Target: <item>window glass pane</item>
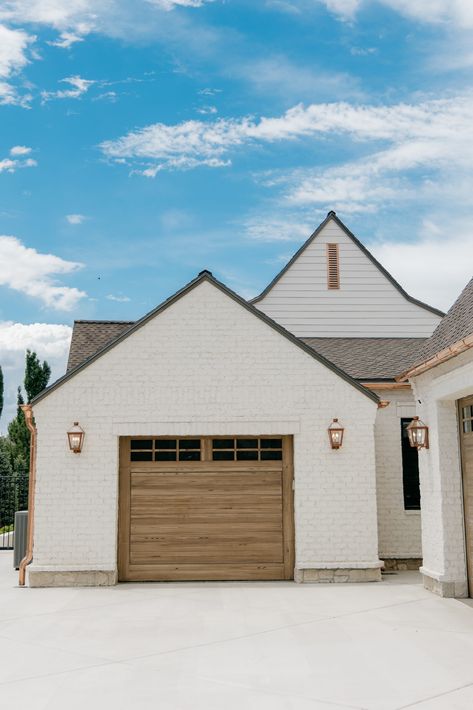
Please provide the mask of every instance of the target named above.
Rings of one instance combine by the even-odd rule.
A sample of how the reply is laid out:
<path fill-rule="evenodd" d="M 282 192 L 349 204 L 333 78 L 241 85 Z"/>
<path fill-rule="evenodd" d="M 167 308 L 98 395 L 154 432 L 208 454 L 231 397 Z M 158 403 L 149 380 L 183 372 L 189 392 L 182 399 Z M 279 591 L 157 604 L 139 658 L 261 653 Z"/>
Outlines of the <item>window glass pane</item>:
<path fill-rule="evenodd" d="M 473 407 L 472 405 L 468 405 L 468 406 L 462 408 L 462 418 L 472 418 L 473 416 Z"/>
<path fill-rule="evenodd" d="M 234 452 L 232 451 L 226 451 L 216 450 L 218 451 L 213 451 L 213 460 L 216 461 L 233 461 L 234 459 Z"/>
<path fill-rule="evenodd" d="M 133 450 L 152 449 L 152 440 L 140 439 L 133 440 L 132 438 L 131 443 L 131 449 Z"/>
<path fill-rule="evenodd" d="M 261 451 L 261 460 L 282 460 L 282 451 L 271 450 L 267 450 L 265 451 Z"/>
<path fill-rule="evenodd" d="M 237 448 L 240 449 L 257 449 L 258 447 L 258 439 L 237 439 Z"/>
<path fill-rule="evenodd" d="M 155 453 L 155 461 L 176 461 L 176 451 L 158 451 L 156 452 Z"/>
<path fill-rule="evenodd" d="M 234 439 L 213 439 L 213 448 L 216 449 L 225 449 L 234 448 Z"/>
<path fill-rule="evenodd" d="M 242 460 L 258 460 L 258 451 L 256 450 L 238 450 L 237 453 L 237 460 L 241 461 Z"/>
<path fill-rule="evenodd" d="M 470 419 L 466 419 L 468 420 L 463 421 L 463 432 L 466 433 L 471 433 L 473 429 L 473 421 Z"/>
<path fill-rule="evenodd" d="M 282 447 L 282 439 L 261 439 L 261 448 L 264 449 L 281 449 Z"/>
<path fill-rule="evenodd" d="M 179 452 L 179 461 L 200 461 L 200 451 L 193 451 L 185 450 Z"/>
<path fill-rule="evenodd" d="M 132 451 L 131 454 L 131 461 L 152 461 L 152 453 L 151 451 L 147 452 L 143 451 Z"/>
<path fill-rule="evenodd" d="M 179 441 L 179 449 L 200 449 L 200 439 L 183 439 Z"/>
<path fill-rule="evenodd" d="M 401 418 L 401 425 L 402 472 L 403 480 L 404 506 L 405 510 L 420 510 L 420 504 L 419 469 L 418 464 L 418 449 L 410 446 L 407 431 L 407 427 L 412 420 L 409 418 Z"/>
<path fill-rule="evenodd" d="M 156 440 L 155 441 L 155 448 L 159 450 L 168 449 L 176 449 L 176 439 L 158 439 Z"/>

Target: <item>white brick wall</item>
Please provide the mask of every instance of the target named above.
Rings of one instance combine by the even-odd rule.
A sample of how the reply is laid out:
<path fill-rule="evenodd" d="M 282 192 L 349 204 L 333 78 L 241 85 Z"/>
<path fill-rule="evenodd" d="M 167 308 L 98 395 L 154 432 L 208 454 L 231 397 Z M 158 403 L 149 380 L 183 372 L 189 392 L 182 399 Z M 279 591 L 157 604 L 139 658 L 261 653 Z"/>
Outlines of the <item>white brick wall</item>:
<path fill-rule="evenodd" d="M 398 391 L 388 392 L 384 391 L 377 392 L 381 399 L 390 401 L 389 407 L 378 410 L 375 427 L 376 455 L 376 468 L 378 515 L 379 554 L 381 559 L 396 558 L 422 558 L 421 529 L 421 511 L 405 511 L 404 506 L 401 437 L 401 418 L 413 417 L 416 412 L 415 403 L 412 391 Z"/>
<path fill-rule="evenodd" d="M 296 567 L 300 568 L 323 567 L 371 567 L 377 564 L 378 550 L 373 426 L 376 414 L 376 404 L 205 280 L 188 294 L 40 402 L 34 408 L 38 431 L 36 527 L 33 569 L 70 570 L 116 569 L 118 458 L 118 435 L 202 434 L 294 434 L 295 480 Z M 80 456 L 68 452 L 65 431 L 78 419 L 86 433 L 84 449 Z M 346 428 L 344 444 L 340 451 L 331 451 L 326 429 L 332 418 L 338 416 Z"/>
<path fill-rule="evenodd" d="M 461 473 L 456 400 L 473 393 L 473 352 L 469 350 L 413 379 L 413 384 L 417 406 L 417 413 L 429 427 L 430 448 L 419 453 L 422 505 L 423 573 L 441 583 L 449 596 L 466 596 L 466 573 Z"/>

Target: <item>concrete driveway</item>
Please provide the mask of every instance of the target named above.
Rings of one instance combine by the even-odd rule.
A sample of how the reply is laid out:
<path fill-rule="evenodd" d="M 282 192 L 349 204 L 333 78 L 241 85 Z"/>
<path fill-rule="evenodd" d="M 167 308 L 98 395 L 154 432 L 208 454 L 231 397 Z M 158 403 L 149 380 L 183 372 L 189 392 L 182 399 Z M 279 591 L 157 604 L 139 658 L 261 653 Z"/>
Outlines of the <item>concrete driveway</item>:
<path fill-rule="evenodd" d="M 17 589 L 17 577 L 11 568 L 11 553 L 0 552 L 0 707 L 57 710 L 266 710 L 335 710 L 343 708 L 441 710 L 471 710 L 473 706 L 473 609 L 466 603 L 438 598 L 423 590 L 416 572 L 387 576 L 383 583 L 343 585 L 297 585 L 293 583 L 226 583 L 130 584 L 98 589 Z"/>

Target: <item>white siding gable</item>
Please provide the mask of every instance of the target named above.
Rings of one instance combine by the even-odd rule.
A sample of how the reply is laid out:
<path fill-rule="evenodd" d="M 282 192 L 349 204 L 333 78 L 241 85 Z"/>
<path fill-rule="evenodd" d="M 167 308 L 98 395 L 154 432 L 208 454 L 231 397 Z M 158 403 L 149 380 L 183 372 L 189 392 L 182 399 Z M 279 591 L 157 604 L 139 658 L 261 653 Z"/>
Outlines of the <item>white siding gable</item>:
<path fill-rule="evenodd" d="M 257 300 L 254 305 L 299 337 L 429 337 L 442 317 L 433 312 L 408 300 L 339 225 L 334 219 L 329 219 L 327 223 L 261 300 Z M 327 288 L 327 244 L 338 244 L 340 276 L 340 289 Z"/>

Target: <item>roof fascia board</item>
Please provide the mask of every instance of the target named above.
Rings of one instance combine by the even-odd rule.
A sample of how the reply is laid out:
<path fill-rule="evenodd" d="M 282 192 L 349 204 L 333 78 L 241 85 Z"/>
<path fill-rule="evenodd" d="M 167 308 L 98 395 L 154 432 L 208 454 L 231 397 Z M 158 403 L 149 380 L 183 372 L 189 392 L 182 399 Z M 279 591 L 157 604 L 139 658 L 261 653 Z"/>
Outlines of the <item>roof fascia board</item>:
<path fill-rule="evenodd" d="M 379 399 L 376 394 L 367 389 L 344 371 L 335 365 L 262 312 L 246 301 L 218 280 L 209 271 L 203 271 L 194 279 L 139 320 L 110 343 L 106 345 L 91 357 L 68 372 L 47 388 L 40 393 L 32 400 L 31 404 L 36 404 L 52 392 L 131 335 L 144 325 L 175 303 L 201 283 L 207 281 L 217 288 L 259 319 L 271 327 L 311 357 L 325 366 L 354 387 L 363 394 L 377 403 Z"/>
<path fill-rule="evenodd" d="M 421 374 L 436 366 L 441 364 L 466 351 L 473 348 L 473 333 L 448 347 L 440 351 L 434 356 L 425 361 L 419 363 L 407 371 L 396 377 L 396 382 L 401 382 Z"/>
<path fill-rule="evenodd" d="M 334 212 L 329 212 L 323 221 L 283 268 L 263 291 L 260 295 L 251 300 L 251 303 L 256 303 L 263 299 L 305 250 L 316 238 L 330 220 L 333 220 L 381 272 L 406 300 L 439 316 L 444 317 L 445 313 L 409 295 L 396 280 L 346 226 Z"/>

